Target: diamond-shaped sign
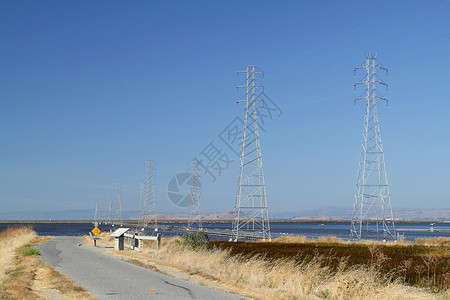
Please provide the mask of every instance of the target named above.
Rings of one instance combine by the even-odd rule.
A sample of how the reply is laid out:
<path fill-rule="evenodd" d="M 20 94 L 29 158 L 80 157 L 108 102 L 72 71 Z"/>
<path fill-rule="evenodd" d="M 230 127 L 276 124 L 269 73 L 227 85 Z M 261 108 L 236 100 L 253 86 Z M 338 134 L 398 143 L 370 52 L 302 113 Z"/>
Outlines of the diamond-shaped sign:
<path fill-rule="evenodd" d="M 91 232 L 95 235 L 97 235 L 101 232 L 99 228 L 97 227 L 95 227 Z"/>

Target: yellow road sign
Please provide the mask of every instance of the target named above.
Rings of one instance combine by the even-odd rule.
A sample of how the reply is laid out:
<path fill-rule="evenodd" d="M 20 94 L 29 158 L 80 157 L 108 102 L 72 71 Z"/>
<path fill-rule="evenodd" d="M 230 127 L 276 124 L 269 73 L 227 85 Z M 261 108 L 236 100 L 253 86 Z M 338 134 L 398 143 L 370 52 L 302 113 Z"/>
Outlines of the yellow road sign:
<path fill-rule="evenodd" d="M 101 232 L 99 228 L 97 227 L 95 227 L 92 231 L 93 234 L 96 235 L 97 235 Z"/>

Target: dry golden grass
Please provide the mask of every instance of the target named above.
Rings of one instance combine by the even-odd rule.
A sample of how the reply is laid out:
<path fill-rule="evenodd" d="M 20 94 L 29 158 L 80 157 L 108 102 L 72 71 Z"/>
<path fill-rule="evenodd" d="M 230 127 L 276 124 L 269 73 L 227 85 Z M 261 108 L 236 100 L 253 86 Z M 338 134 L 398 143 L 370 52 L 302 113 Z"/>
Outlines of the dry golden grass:
<path fill-rule="evenodd" d="M 383 245 L 408 246 L 412 245 L 412 244 L 428 246 L 450 246 L 450 238 L 440 237 L 436 238 L 418 238 L 413 242 L 408 240 L 386 241 L 388 242 L 371 240 L 351 241 L 352 244 L 366 245 L 377 244 Z M 309 239 L 304 236 L 291 236 L 287 235 L 273 239 L 272 242 L 279 243 L 308 243 L 341 244 L 346 244 L 350 243 L 348 240 L 342 239 L 335 236 L 322 236 L 316 239 Z M 261 240 L 260 242 L 265 242 Z"/>
<path fill-rule="evenodd" d="M 95 299 L 89 293 L 61 274 L 44 262 L 39 255 L 22 256 L 24 250 L 29 249 L 29 245 L 36 245 L 47 241 L 49 237 L 38 237 L 31 227 L 12 227 L 0 233 L 0 299 L 47 299 L 46 293 L 50 292 L 66 299 Z"/>
<path fill-rule="evenodd" d="M 79 286 L 75 283 L 57 271 L 41 260 L 40 259 L 34 272 L 35 277 L 32 284 L 33 290 L 38 291 L 41 293 L 45 293 L 45 291 L 56 290 L 60 293 L 58 294 L 65 299 L 97 299 L 88 292 L 83 288 Z"/>
<path fill-rule="evenodd" d="M 276 238 L 272 240 L 272 242 L 277 243 L 305 243 L 309 240 L 304 236 L 281 236 L 283 237 Z"/>
<path fill-rule="evenodd" d="M 110 237 L 109 235 L 112 234 L 108 231 L 102 231 L 96 236 L 95 237 L 100 239 L 98 240 L 97 241 L 97 245 L 99 245 L 108 246 L 106 245 L 114 246 L 114 237 Z M 95 243 L 94 242 L 90 235 L 84 235 L 86 236 L 82 236 L 83 241 L 88 245 L 92 245 Z"/>
<path fill-rule="evenodd" d="M 182 268 L 187 272 L 213 278 L 237 290 L 249 292 L 259 298 L 284 299 L 324 298 L 333 299 L 432 299 L 438 297 L 434 294 L 428 293 L 420 289 L 404 285 L 398 282 L 392 282 L 389 278 L 381 276 L 375 268 L 360 267 L 346 268 L 344 262 L 341 270 L 334 272 L 325 267 L 321 267 L 321 261 L 324 257 L 315 257 L 311 261 L 299 263 L 291 259 L 278 259 L 270 261 L 260 256 L 246 258 L 239 256 L 231 256 L 227 250 L 194 250 L 181 244 L 179 237 L 164 240 L 161 250 L 154 254 L 148 253 L 149 257 L 154 260 Z"/>
<path fill-rule="evenodd" d="M 436 246 L 441 247 L 439 246 L 446 247 L 450 247 L 450 238 L 442 237 L 438 237 L 436 238 L 416 238 L 414 242 L 414 243 L 418 245 L 431 246 Z"/>
<path fill-rule="evenodd" d="M 97 237 L 101 239 L 105 242 L 107 243 L 110 242 L 114 242 L 114 237 L 111 237 L 110 234 L 112 233 L 105 231 L 104 231 L 100 233 L 95 237 Z M 92 242 L 92 240 L 89 235 L 88 237 Z"/>
<path fill-rule="evenodd" d="M 317 240 L 318 243 L 331 243 L 329 244 L 338 243 L 344 243 L 346 242 L 342 239 L 335 236 L 320 236 Z"/>
<path fill-rule="evenodd" d="M 29 243 L 37 236 L 31 227 L 12 227 L 7 229 L 0 233 L 0 281 L 3 280 L 6 274 L 10 269 L 14 267 L 14 256 L 17 248 L 22 246 L 27 243 Z"/>

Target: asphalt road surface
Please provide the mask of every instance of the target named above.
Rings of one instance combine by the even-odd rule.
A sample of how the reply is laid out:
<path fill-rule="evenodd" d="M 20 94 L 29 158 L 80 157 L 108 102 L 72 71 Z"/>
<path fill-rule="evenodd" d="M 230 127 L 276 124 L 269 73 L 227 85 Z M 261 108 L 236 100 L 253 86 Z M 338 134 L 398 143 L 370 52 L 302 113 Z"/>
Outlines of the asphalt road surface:
<path fill-rule="evenodd" d="M 212 299 L 246 299 L 241 297 L 212 289 L 179 279 L 145 269 L 125 262 L 117 258 L 106 256 L 80 246 L 84 242 L 80 237 L 68 236 L 53 237 L 46 243 L 35 247 L 40 250 L 42 258 L 61 273 L 89 291 L 93 295 L 100 299 Z"/>

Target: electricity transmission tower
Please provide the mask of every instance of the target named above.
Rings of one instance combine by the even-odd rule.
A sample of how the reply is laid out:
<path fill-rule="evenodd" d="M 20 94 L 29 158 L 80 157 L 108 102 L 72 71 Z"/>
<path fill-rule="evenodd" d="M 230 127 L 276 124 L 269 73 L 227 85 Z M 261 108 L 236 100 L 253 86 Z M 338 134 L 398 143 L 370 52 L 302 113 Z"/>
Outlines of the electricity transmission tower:
<path fill-rule="evenodd" d="M 263 90 L 263 86 L 256 80 L 256 75 L 263 75 L 262 71 L 253 65 L 249 65 L 237 73 L 245 73 L 246 76 L 244 84 L 237 86 L 245 90 L 244 98 L 239 98 L 237 102 L 245 102 L 245 112 L 240 155 L 240 161 L 238 175 L 233 221 L 232 232 L 236 241 L 240 238 L 253 237 L 265 239 L 270 239 L 270 226 L 269 221 L 264 177 L 258 128 L 258 116 L 256 103 L 262 101 L 258 96 L 258 92 Z"/>
<path fill-rule="evenodd" d="M 109 202 L 108 215 L 108 223 L 111 224 L 112 222 L 112 201 L 111 198 Z"/>
<path fill-rule="evenodd" d="M 147 166 L 146 169 L 147 177 L 145 189 L 141 184 L 141 199 L 143 199 L 142 204 L 142 219 L 140 223 L 144 227 L 148 227 L 149 223 L 153 226 L 157 227 L 156 212 L 156 202 L 154 190 L 153 171 L 153 162 L 154 161 L 150 160 L 146 162 Z"/>
<path fill-rule="evenodd" d="M 94 226 L 97 227 L 99 222 L 99 204 L 100 203 L 96 202 L 95 214 L 94 219 Z"/>
<path fill-rule="evenodd" d="M 200 197 L 200 191 L 198 169 L 198 162 L 196 158 L 194 158 L 191 163 L 192 167 L 191 183 L 190 194 L 189 211 L 188 220 L 188 228 L 191 229 L 197 224 L 198 229 L 202 230 L 202 223 L 200 215 L 200 205 L 199 201 Z"/>
<path fill-rule="evenodd" d="M 106 196 L 102 195 L 102 201 L 100 207 L 100 223 L 106 223 L 107 221 L 108 216 L 106 202 L 105 197 Z"/>
<path fill-rule="evenodd" d="M 141 211 L 142 215 L 144 215 L 143 208 L 144 210 L 145 193 L 145 189 L 144 182 L 140 182 L 139 186 L 140 204 L 139 208 Z"/>
<path fill-rule="evenodd" d="M 355 88 L 359 85 L 365 86 L 365 90 L 360 97 L 354 100 L 364 100 L 366 104 L 365 116 L 362 139 L 359 166 L 351 225 L 351 238 L 364 239 L 386 239 L 390 238 L 396 240 L 395 229 L 391 204 L 389 188 L 382 144 L 376 102 L 377 99 L 388 102 L 377 90 L 377 85 L 382 85 L 387 86 L 377 74 L 377 70 L 383 70 L 387 73 L 387 69 L 382 66 L 376 58 L 376 53 L 369 53 L 362 64 L 354 70 L 364 70 L 364 76 L 359 82 L 355 83 Z"/>
<path fill-rule="evenodd" d="M 113 211 L 113 216 L 112 223 L 113 225 L 118 224 L 123 225 L 122 215 L 121 196 L 120 187 L 120 183 L 116 183 L 116 200 L 114 204 Z"/>

